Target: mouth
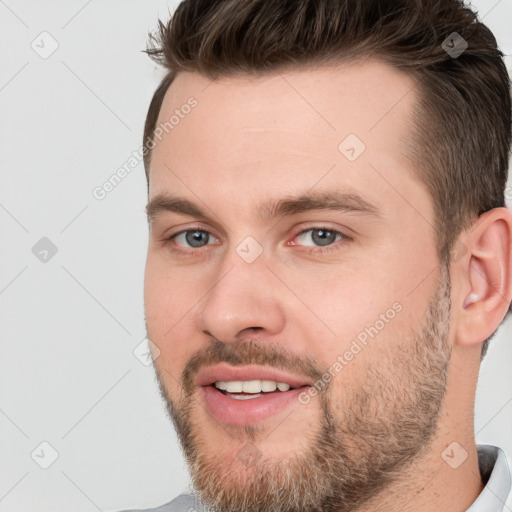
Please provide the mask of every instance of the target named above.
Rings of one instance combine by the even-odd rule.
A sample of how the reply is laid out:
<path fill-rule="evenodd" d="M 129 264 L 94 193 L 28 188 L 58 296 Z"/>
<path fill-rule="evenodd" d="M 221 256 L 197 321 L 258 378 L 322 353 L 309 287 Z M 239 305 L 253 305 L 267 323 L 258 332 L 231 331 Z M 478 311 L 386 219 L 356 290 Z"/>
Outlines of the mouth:
<path fill-rule="evenodd" d="M 223 394 L 233 399 L 242 400 L 259 398 L 265 394 L 272 393 L 282 393 L 290 390 L 297 389 L 284 382 L 278 382 L 271 380 L 252 380 L 248 381 L 216 381 L 210 386 L 213 386 Z"/>
<path fill-rule="evenodd" d="M 197 382 L 202 392 L 202 398 L 208 411 L 216 421 L 225 425 L 242 426 L 258 423 L 279 413 L 298 401 L 298 396 L 310 387 L 310 383 L 304 378 L 286 374 L 273 369 L 250 367 L 233 367 L 223 364 L 213 367 L 209 367 L 199 374 Z"/>

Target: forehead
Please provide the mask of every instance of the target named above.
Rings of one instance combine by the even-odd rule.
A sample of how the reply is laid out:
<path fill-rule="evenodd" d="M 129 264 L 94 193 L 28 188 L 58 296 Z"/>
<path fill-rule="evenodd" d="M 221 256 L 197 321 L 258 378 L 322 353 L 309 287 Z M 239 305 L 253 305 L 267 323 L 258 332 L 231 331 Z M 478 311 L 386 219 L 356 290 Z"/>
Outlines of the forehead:
<path fill-rule="evenodd" d="M 150 174 L 150 197 L 172 191 L 189 197 L 195 195 L 205 199 L 213 190 L 223 193 L 240 212 L 247 210 L 234 199 L 241 195 L 259 200 L 273 196 L 304 192 L 313 187 L 343 186 L 348 193 L 363 190 L 374 199 L 397 201 L 400 197 L 392 197 L 392 188 L 401 195 L 420 195 L 416 199 L 429 208 L 429 198 L 423 185 L 412 172 L 411 164 L 405 155 L 405 141 L 410 137 L 412 125 L 411 109 L 416 98 L 415 84 L 412 78 L 377 60 L 332 66 L 295 69 L 256 76 L 223 77 L 213 81 L 197 73 L 180 73 L 165 95 L 157 125 L 167 126 L 153 151 Z"/>

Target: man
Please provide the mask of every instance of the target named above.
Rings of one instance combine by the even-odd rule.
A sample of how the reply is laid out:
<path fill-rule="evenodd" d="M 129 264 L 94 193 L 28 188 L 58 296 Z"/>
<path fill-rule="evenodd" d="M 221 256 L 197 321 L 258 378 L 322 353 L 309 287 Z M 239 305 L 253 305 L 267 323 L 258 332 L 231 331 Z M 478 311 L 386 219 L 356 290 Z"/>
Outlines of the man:
<path fill-rule="evenodd" d="M 502 511 L 510 491 L 510 474 L 505 453 L 497 447 L 475 445 L 473 425 L 474 398 L 480 364 L 488 343 L 508 311 L 512 294 L 511 214 L 504 202 L 511 134 L 510 81 L 494 37 L 470 9 L 457 0 L 189 0 L 181 4 L 168 24 L 163 24 L 148 53 L 169 71 L 152 100 L 145 128 L 150 230 L 145 286 L 146 323 L 160 387 L 189 465 L 195 492 L 154 510 L 231 512 Z"/>

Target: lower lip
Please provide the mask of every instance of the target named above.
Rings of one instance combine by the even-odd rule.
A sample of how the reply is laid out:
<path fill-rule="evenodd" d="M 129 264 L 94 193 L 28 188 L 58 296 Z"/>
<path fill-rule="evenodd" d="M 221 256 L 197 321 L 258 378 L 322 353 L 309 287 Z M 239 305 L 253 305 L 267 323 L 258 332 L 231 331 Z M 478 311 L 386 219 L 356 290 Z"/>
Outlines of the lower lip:
<path fill-rule="evenodd" d="M 242 400 L 235 399 L 223 394 L 213 386 L 201 386 L 208 411 L 217 422 L 228 425 L 243 426 L 254 424 L 260 422 L 277 414 L 287 408 L 294 402 L 298 402 L 299 395 L 305 391 L 306 387 L 298 388 L 283 392 L 264 393 L 260 397 Z"/>

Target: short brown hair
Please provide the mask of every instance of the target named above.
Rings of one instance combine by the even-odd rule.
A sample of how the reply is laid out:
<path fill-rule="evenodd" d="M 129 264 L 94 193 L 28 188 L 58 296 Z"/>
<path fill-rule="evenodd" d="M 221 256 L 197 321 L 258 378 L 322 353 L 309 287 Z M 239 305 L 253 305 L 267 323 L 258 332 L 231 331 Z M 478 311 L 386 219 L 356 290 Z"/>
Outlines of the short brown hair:
<path fill-rule="evenodd" d="M 383 61 L 413 77 L 418 89 L 418 102 L 413 112 L 415 123 L 408 155 L 419 178 L 426 186 L 434 202 L 436 244 L 441 262 L 449 263 L 458 235 L 470 226 L 474 218 L 491 209 L 504 206 L 511 138 L 511 110 L 510 81 L 502 54 L 492 33 L 462 0 L 184 0 L 166 25 L 160 21 L 157 35 L 151 35 L 146 52 L 168 72 L 155 93 L 149 108 L 144 131 L 144 143 L 152 139 L 164 95 L 178 72 L 183 71 L 198 72 L 212 79 L 223 76 L 269 73 L 291 67 L 338 64 L 346 61 L 371 58 Z M 148 151 L 144 161 L 148 180 L 151 155 Z M 467 47 L 460 56 L 450 51 L 450 47 L 463 49 L 466 43 Z"/>

